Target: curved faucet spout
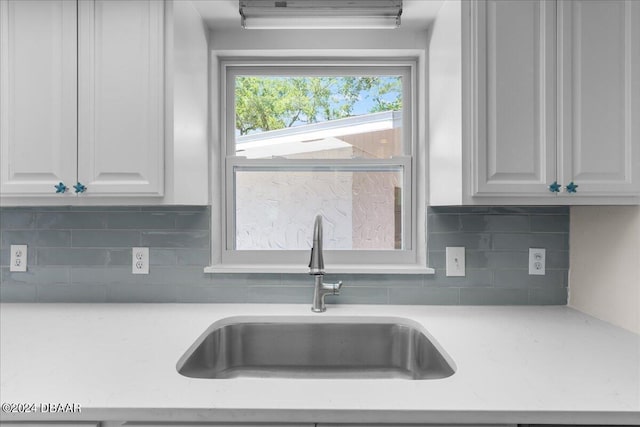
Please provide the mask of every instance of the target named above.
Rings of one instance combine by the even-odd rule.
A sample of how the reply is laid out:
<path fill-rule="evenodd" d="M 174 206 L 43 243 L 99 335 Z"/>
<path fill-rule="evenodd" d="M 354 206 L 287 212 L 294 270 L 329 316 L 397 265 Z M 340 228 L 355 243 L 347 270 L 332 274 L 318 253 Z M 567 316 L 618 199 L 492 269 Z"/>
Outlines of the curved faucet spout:
<path fill-rule="evenodd" d="M 317 215 L 315 219 L 313 237 L 313 243 L 311 251 L 311 255 L 309 265 L 310 270 L 308 274 L 315 275 L 324 275 L 324 270 L 323 251 L 322 244 L 323 238 L 322 219 L 322 215 Z"/>

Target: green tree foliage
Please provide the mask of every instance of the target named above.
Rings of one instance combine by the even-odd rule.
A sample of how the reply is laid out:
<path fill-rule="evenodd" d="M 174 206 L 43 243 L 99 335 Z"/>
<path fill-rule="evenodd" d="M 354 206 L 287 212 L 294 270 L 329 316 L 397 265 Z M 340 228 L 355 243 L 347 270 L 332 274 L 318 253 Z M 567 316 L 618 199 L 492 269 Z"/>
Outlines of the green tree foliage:
<path fill-rule="evenodd" d="M 401 110 L 401 81 L 399 77 L 287 77 L 241 76 L 236 78 L 235 96 L 236 126 L 242 136 L 257 131 L 266 131 L 286 128 L 294 125 L 313 123 L 349 117 L 354 115 L 354 108 L 359 101 L 365 101 L 369 108 L 367 112 L 376 112 Z"/>

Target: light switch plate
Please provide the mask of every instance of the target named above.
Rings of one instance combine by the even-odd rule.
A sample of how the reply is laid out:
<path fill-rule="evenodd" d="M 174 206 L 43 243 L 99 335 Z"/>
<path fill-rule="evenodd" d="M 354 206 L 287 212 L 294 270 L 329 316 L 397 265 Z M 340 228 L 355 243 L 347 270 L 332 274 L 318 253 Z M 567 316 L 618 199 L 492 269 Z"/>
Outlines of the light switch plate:
<path fill-rule="evenodd" d="M 149 274 L 149 248 L 145 247 L 132 247 L 132 274 Z"/>
<path fill-rule="evenodd" d="M 453 277 L 458 277 L 466 275 L 465 268 L 465 247 L 446 247 L 446 276 Z"/>
<path fill-rule="evenodd" d="M 529 275 L 545 275 L 546 254 L 546 250 L 543 248 L 529 248 Z"/>
<path fill-rule="evenodd" d="M 10 245 L 10 272 L 27 272 L 27 245 Z"/>

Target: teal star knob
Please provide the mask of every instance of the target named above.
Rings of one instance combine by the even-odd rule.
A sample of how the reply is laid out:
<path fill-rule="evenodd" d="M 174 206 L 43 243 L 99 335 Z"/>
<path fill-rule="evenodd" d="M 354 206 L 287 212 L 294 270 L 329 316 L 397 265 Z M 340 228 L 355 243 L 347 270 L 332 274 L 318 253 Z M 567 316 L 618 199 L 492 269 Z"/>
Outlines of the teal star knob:
<path fill-rule="evenodd" d="M 561 185 L 556 182 L 558 181 L 555 181 L 548 187 L 550 192 L 556 193 L 560 192 L 561 186 Z"/>
<path fill-rule="evenodd" d="M 565 188 L 566 188 L 567 193 L 576 193 L 577 191 L 578 185 L 573 183 L 574 182 L 570 182 Z"/>
<path fill-rule="evenodd" d="M 79 182 L 77 184 L 72 187 L 74 188 L 76 194 L 85 192 L 87 188 L 87 187 L 83 185 Z"/>
<path fill-rule="evenodd" d="M 61 182 L 53 187 L 56 189 L 56 193 L 64 193 L 66 192 L 68 188 L 65 184 Z"/>

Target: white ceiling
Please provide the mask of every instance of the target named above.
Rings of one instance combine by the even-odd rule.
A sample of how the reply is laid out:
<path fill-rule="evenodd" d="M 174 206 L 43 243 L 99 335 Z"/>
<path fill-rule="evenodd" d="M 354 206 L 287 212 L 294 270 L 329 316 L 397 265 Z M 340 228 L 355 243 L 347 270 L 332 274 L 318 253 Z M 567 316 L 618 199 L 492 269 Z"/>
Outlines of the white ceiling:
<path fill-rule="evenodd" d="M 240 28 L 240 21 L 238 0 L 192 0 L 196 8 L 210 29 Z M 409 30 L 414 31 L 428 28 L 431 24 L 445 0 L 403 0 L 403 10 L 400 30 Z"/>

